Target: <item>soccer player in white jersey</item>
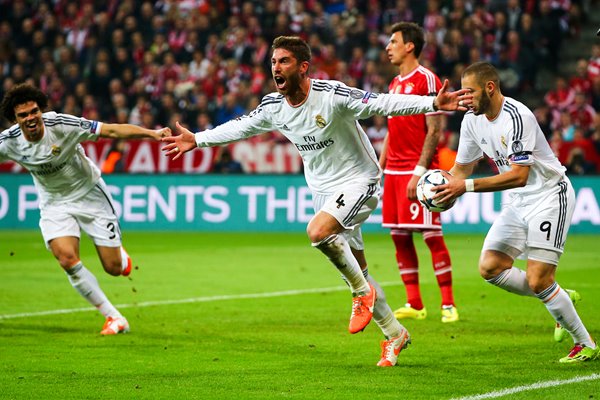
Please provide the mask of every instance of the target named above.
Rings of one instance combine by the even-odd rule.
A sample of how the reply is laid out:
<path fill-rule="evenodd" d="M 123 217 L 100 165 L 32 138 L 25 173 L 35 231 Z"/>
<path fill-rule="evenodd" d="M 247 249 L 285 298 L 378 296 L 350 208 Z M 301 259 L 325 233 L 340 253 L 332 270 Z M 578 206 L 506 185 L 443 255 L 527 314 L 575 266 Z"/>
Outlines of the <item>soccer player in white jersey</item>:
<path fill-rule="evenodd" d="M 502 94 L 498 74 L 494 67 L 486 62 L 478 62 L 466 68 L 462 75 L 462 88 L 473 94 L 473 103 L 462 121 L 458 151 L 448 184 L 439 186 L 436 198 L 443 202 L 449 201 L 467 192 L 486 192 L 510 190 L 510 200 L 503 207 L 500 215 L 492 225 L 485 239 L 479 263 L 480 274 L 487 282 L 513 293 L 525 296 L 537 297 L 543 303 L 558 325 L 558 334 L 563 329 L 571 335 L 575 344 L 568 355 L 560 359 L 561 364 L 589 361 L 599 357 L 600 350 L 584 326 L 574 306 L 580 296 L 575 292 L 562 289 L 554 279 L 559 259 L 563 251 L 575 204 L 575 194 L 565 170 L 553 153 L 532 112 L 523 104 Z M 484 152 L 498 166 L 499 174 L 487 177 L 468 179 Z M 521 256 L 527 259 L 527 272 L 513 266 L 514 259 Z"/>
<path fill-rule="evenodd" d="M 372 146 L 357 120 L 376 114 L 385 115 L 399 115 L 431 112 L 437 109 L 454 110 L 467 108 L 459 106 L 458 101 L 470 102 L 471 96 L 462 91 L 448 93 L 446 82 L 436 97 L 370 93 L 347 86 L 340 82 L 310 79 L 308 75 L 311 55 L 310 49 L 306 42 L 297 37 L 278 37 L 273 41 L 272 70 L 274 82 L 278 92 L 265 96 L 259 106 L 249 114 L 208 130 L 194 134 L 177 124 L 177 128 L 181 135 L 163 140 L 169 143 L 162 148 L 175 159 L 194 148 L 218 145 L 239 140 L 277 129 L 294 144 L 302 157 L 307 184 L 312 191 L 315 215 L 308 224 L 307 233 L 314 247 L 320 250 L 336 266 L 351 289 L 353 300 L 349 329 L 350 333 L 361 332 L 373 317 L 387 339 L 382 342 L 382 356 L 377 366 L 392 366 L 396 364 L 400 350 L 408 345 L 410 337 L 407 331 L 394 317 L 381 288 L 368 273 L 360 227 L 375 208 L 379 199 L 381 170 Z"/>
<path fill-rule="evenodd" d="M 11 88 L 3 98 L 0 108 L 3 117 L 16 124 L 0 133 L 0 161 L 11 160 L 18 163 L 30 172 L 39 195 L 40 227 L 46 245 L 65 271 L 72 286 L 79 293 L 106 318 L 100 334 L 109 335 L 127 332 L 129 328 L 128 322 L 106 297 L 96 278 L 82 263 L 79 253 L 80 229 L 92 238 L 105 271 L 114 276 L 130 274 L 132 266 L 131 259 L 121 245 L 121 232 L 110 195 L 97 167 L 85 154 L 81 142 L 101 138 L 125 139 L 144 138 L 158 140 L 172 133 L 169 128 L 153 130 L 127 124 L 109 124 L 54 112 L 41 113 L 47 106 L 48 101 L 46 95 L 34 86 L 23 84 Z"/>

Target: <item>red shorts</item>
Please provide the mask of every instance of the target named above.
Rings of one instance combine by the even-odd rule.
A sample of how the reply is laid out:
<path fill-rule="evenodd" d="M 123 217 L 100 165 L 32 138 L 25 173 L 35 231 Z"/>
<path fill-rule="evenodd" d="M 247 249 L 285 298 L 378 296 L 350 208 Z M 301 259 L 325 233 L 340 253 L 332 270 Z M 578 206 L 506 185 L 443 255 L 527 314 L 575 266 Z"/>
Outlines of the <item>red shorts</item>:
<path fill-rule="evenodd" d="M 384 179 L 382 202 L 382 226 L 388 228 L 399 228 L 415 230 L 437 230 L 441 229 L 441 220 L 439 212 L 431 212 L 424 208 L 417 200 L 414 201 L 408 200 L 406 187 L 412 176 L 411 172 L 399 175 L 393 174 L 385 174 Z"/>

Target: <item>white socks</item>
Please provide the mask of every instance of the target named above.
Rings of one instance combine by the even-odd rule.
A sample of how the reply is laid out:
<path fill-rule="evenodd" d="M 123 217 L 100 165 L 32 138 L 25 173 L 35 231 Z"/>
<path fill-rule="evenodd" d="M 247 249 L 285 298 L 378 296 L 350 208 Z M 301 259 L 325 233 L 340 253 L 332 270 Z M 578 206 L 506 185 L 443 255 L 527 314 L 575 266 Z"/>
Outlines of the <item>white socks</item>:
<path fill-rule="evenodd" d="M 128 254 L 122 246 L 120 248 L 120 252 L 122 260 L 122 271 L 126 271 L 124 270 L 127 268 L 129 261 L 129 256 Z"/>
<path fill-rule="evenodd" d="M 554 318 L 564 329 L 570 333 L 575 343 L 583 344 L 594 349 L 595 344 L 577 313 L 568 293 L 560 288 L 556 282 L 540 293 L 536 295 L 544 304 L 550 313 Z"/>
<path fill-rule="evenodd" d="M 371 275 L 367 275 L 368 282 L 376 289 L 377 296 L 373 312 L 373 319 L 380 328 L 387 339 L 399 336 L 403 328 L 403 327 L 395 317 L 387 302 L 385 295 L 379 284 L 375 281 Z M 367 274 L 366 269 L 365 272 Z"/>
<path fill-rule="evenodd" d="M 513 293 L 525 296 L 536 297 L 543 302 L 548 311 L 557 322 L 570 333 L 575 343 L 581 343 L 594 349 L 595 345 L 577 313 L 568 293 L 561 289 L 559 285 L 555 282 L 548 288 L 538 294 L 534 293 L 529 286 L 526 277 L 526 272 L 513 266 L 491 279 L 487 280 L 487 282 Z"/>
<path fill-rule="evenodd" d="M 312 246 L 318 248 L 321 252 L 325 254 L 341 273 L 350 287 L 353 294 L 361 292 L 369 294 L 370 290 L 367 281 L 363 275 L 361 268 L 353 254 L 346 239 L 340 235 L 334 234 L 317 243 L 313 243 Z"/>
<path fill-rule="evenodd" d="M 113 306 L 99 286 L 98 281 L 92 273 L 84 267 L 81 261 L 80 262 L 66 271 L 69 280 L 74 289 L 84 297 L 87 301 L 98 309 L 104 317 L 122 317 L 118 310 Z"/>
<path fill-rule="evenodd" d="M 529 286 L 526 277 L 526 272 L 514 266 L 504 271 L 495 277 L 486 281 L 492 284 L 510 292 L 524 296 L 530 296 L 532 297 L 537 296 Z"/>

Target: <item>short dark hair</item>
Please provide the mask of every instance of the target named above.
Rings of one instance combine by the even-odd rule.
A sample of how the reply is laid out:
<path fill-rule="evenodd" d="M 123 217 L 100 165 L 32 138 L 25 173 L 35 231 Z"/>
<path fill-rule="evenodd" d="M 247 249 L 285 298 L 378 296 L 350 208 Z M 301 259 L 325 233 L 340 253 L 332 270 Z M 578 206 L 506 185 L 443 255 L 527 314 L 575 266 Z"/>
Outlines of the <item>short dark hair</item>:
<path fill-rule="evenodd" d="M 425 43 L 424 33 L 422 28 L 416 23 L 412 22 L 399 22 L 392 25 L 391 29 L 392 33 L 401 32 L 403 39 L 404 43 L 411 42 L 414 44 L 414 54 L 417 59 L 420 55 Z"/>
<path fill-rule="evenodd" d="M 272 45 L 273 50 L 280 48 L 290 51 L 299 62 L 310 62 L 311 58 L 311 50 L 308 44 L 304 40 L 299 37 L 295 36 L 280 36 L 275 38 Z"/>
<path fill-rule="evenodd" d="M 36 102 L 42 111 L 48 106 L 48 97 L 41 90 L 34 86 L 27 84 L 20 84 L 11 88 L 5 95 L 0 106 L 0 110 L 3 116 L 12 123 L 16 122 L 15 108 L 19 105 L 32 101 Z"/>
<path fill-rule="evenodd" d="M 483 61 L 479 61 L 481 62 L 476 62 L 467 67 L 462 73 L 462 77 L 469 75 L 474 74 L 480 87 L 484 87 L 486 82 L 492 81 L 499 89 L 500 85 L 500 79 L 497 71 L 491 63 Z"/>

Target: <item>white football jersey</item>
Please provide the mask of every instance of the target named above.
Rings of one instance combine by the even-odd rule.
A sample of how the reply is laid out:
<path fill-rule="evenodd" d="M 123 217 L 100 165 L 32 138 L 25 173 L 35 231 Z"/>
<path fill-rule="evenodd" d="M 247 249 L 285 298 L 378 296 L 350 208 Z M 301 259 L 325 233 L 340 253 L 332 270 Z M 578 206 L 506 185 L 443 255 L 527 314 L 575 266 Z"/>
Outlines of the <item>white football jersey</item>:
<path fill-rule="evenodd" d="M 381 172 L 375 152 L 366 134 L 357 121 L 375 115 L 402 115 L 433 112 L 433 97 L 393 94 L 377 94 L 350 87 L 338 81 L 311 79 L 311 86 L 306 100 L 301 105 L 291 106 L 282 95 L 275 93 L 265 96 L 259 106 L 247 115 L 228 122 L 209 130 L 196 133 L 196 141 L 199 147 L 205 147 L 232 142 L 270 131 L 276 130 L 285 136 L 296 146 L 303 160 L 305 177 L 309 188 L 315 193 L 330 193 L 349 182 L 377 182 L 380 178 Z"/>
<path fill-rule="evenodd" d="M 86 156 L 83 148 L 80 143 L 84 141 L 97 140 L 102 123 L 55 112 L 47 112 L 42 115 L 44 126 L 44 135 L 40 141 L 35 143 L 27 141 L 24 137 L 20 127 L 16 124 L 0 133 L 0 161 L 11 160 L 18 163 L 30 172 L 40 196 L 40 205 L 50 202 L 68 202 L 84 195 L 100 180 L 100 172 L 97 166 Z"/>
<path fill-rule="evenodd" d="M 500 113 L 492 122 L 484 114 L 475 116 L 472 111 L 466 113 L 461 124 L 460 139 L 456 160 L 457 164 L 467 164 L 483 157 L 483 152 L 492 159 L 500 172 L 510 171 L 512 164 L 531 166 L 526 186 L 510 189 L 511 193 L 520 195 L 525 202 L 527 197 L 543 197 L 546 191 L 555 191 L 559 182 L 565 180 L 565 173 L 566 169 L 555 156 L 534 115 L 525 105 L 509 97 L 505 97 Z"/>

